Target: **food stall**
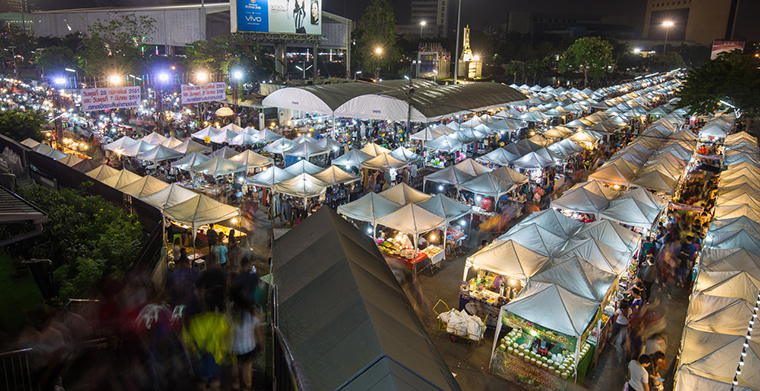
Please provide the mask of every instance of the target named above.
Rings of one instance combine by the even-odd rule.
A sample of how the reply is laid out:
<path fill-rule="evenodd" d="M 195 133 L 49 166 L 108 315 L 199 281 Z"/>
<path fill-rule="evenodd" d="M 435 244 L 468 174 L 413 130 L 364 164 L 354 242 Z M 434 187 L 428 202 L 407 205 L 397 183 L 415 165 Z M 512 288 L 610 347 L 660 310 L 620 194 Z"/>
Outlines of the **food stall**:
<path fill-rule="evenodd" d="M 376 219 L 376 224 L 399 231 L 398 235 L 378 243 L 381 250 L 388 249 L 393 256 L 396 252 L 404 258 L 409 266 L 417 272 L 422 269 L 418 264 L 426 259 L 428 253 L 434 254 L 439 261 L 437 248 L 426 251 L 418 251 L 419 238 L 422 234 L 439 229 L 444 229 L 446 225 L 446 219 L 428 211 L 417 204 L 409 203 L 398 210 L 385 216 Z M 435 242 L 436 238 L 434 233 L 430 235 L 430 242 Z M 393 246 L 384 243 L 391 241 Z"/>

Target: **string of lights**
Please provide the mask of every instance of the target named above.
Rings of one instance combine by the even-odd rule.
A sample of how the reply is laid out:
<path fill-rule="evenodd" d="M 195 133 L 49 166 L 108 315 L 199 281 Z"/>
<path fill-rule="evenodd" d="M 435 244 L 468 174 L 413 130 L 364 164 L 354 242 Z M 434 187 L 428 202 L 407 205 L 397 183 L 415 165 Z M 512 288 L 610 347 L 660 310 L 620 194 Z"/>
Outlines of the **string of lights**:
<path fill-rule="evenodd" d="M 749 344 L 752 336 L 753 327 L 757 318 L 758 306 L 760 306 L 760 292 L 758 292 L 758 296 L 754 305 L 752 317 L 750 318 L 742 348 L 741 356 L 740 356 L 735 375 L 732 382 L 731 391 L 735 391 L 735 387 L 739 385 L 739 377 L 742 373 L 742 370 L 745 364 L 745 358 L 747 355 L 747 350 L 751 348 Z"/>

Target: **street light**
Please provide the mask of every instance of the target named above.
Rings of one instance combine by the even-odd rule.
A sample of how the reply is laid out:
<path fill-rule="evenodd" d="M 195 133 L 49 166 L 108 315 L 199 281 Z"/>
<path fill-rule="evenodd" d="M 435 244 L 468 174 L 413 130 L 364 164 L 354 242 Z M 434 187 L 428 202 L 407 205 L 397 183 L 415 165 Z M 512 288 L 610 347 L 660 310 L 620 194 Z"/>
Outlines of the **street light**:
<path fill-rule="evenodd" d="M 158 76 L 159 81 L 163 83 L 165 83 L 169 81 L 169 75 L 166 73 L 160 73 Z"/>
<path fill-rule="evenodd" d="M 376 47 L 375 52 L 377 55 L 381 55 L 383 51 L 384 50 L 380 47 Z"/>
<path fill-rule="evenodd" d="M 661 24 L 665 29 L 665 42 L 664 46 L 663 53 L 665 53 L 667 49 L 667 45 L 668 35 L 670 28 L 674 26 L 674 22 L 672 21 L 665 21 Z"/>
<path fill-rule="evenodd" d="M 78 85 L 78 71 L 75 69 L 69 68 L 65 68 L 66 73 L 67 72 L 74 73 L 75 75 L 75 82 L 74 84 L 76 88 Z"/>
<path fill-rule="evenodd" d="M 66 83 L 66 79 L 63 77 L 57 77 L 54 79 L 54 83 L 60 87 L 64 85 Z"/>
<path fill-rule="evenodd" d="M 234 82 L 233 85 L 233 97 L 235 105 L 235 109 L 233 115 L 233 122 L 237 122 L 238 116 L 237 117 L 238 107 L 238 88 L 239 82 L 243 77 L 243 72 L 238 69 L 232 71 L 232 77 Z"/>
<path fill-rule="evenodd" d="M 169 82 L 170 78 L 168 73 L 163 72 L 158 75 L 159 84 L 156 90 L 157 98 L 156 97 L 157 105 L 157 117 L 159 133 L 163 134 L 164 121 L 163 102 L 163 98 L 162 94 L 163 90 L 163 85 Z"/>
<path fill-rule="evenodd" d="M 62 115 L 58 115 L 61 110 L 61 95 L 60 91 L 54 91 L 54 97 L 55 111 L 54 109 L 55 120 L 54 124 L 55 128 L 54 139 L 59 146 L 63 137 Z M 54 79 L 54 83 L 55 83 L 61 91 L 63 87 L 66 83 L 66 78 L 59 76 Z"/>
<path fill-rule="evenodd" d="M 110 75 L 108 79 L 110 84 L 112 85 L 116 85 L 117 86 L 121 84 L 121 76 L 117 75 Z"/>
<path fill-rule="evenodd" d="M 381 58 L 379 59 L 382 59 L 381 54 L 382 56 L 383 51 L 382 47 L 376 47 L 375 50 L 375 54 Z M 378 65 L 376 69 L 376 74 L 375 79 L 379 80 L 380 66 L 380 62 L 378 62 Z"/>
<path fill-rule="evenodd" d="M 204 71 L 199 71 L 195 73 L 195 78 L 197 82 L 206 82 L 208 79 L 208 73 L 207 73 Z"/>
<path fill-rule="evenodd" d="M 411 132 L 411 112 L 413 103 L 412 100 L 412 94 L 414 93 L 414 89 L 412 83 L 412 79 L 408 76 L 406 75 L 403 77 L 409 81 L 408 97 L 409 97 L 408 105 L 407 128 L 407 136 L 412 133 Z"/>
<path fill-rule="evenodd" d="M 423 34 L 423 29 L 425 25 L 426 27 L 426 21 L 424 20 L 423 19 L 420 23 L 420 38 L 422 38 Z"/>

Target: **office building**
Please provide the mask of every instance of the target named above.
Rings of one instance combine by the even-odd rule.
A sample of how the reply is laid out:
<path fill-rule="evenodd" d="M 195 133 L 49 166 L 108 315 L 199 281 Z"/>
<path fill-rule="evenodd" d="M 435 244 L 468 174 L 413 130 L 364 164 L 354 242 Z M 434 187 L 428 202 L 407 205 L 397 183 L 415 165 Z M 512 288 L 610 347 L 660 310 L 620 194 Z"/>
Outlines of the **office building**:
<path fill-rule="evenodd" d="M 644 38 L 660 41 L 665 39 L 667 34 L 668 43 L 676 44 L 683 41 L 710 46 L 714 40 L 732 39 L 733 34 L 736 10 L 739 0 L 648 0 L 647 5 L 644 28 Z M 672 25 L 665 25 L 664 22 L 672 22 Z"/>

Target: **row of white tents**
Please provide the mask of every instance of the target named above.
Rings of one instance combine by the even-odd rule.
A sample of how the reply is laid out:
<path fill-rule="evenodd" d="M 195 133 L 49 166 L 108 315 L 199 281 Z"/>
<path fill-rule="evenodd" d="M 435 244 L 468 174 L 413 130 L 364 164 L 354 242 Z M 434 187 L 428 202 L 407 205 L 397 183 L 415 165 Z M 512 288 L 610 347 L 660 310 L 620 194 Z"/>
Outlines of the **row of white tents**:
<path fill-rule="evenodd" d="M 724 164 L 728 167 L 721 174 L 717 200 L 713 219 L 705 239 L 698 272 L 691 297 L 682 338 L 678 363 L 675 376 L 675 391 L 698 390 L 726 390 L 747 391 L 760 389 L 760 346 L 753 336 L 752 328 L 757 319 L 757 309 L 760 302 L 760 183 L 760 150 L 755 137 L 742 132 L 727 136 L 725 144 Z"/>

